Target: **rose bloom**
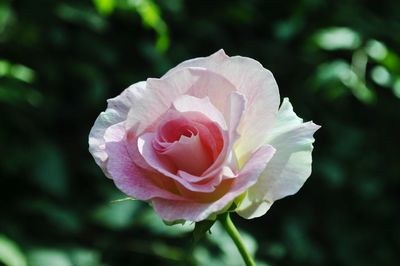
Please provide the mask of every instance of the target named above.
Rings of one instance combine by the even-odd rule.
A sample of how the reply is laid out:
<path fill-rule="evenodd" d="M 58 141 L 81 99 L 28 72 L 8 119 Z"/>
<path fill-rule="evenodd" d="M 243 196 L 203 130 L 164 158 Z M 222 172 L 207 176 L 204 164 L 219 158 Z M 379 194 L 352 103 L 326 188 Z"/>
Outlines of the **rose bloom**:
<path fill-rule="evenodd" d="M 281 105 L 278 87 L 272 74 L 257 61 L 250 58 L 238 56 L 229 57 L 221 50 L 209 56 L 186 61 L 173 68 L 160 78 L 150 78 L 132 85 L 115 98 L 108 100 L 107 109 L 99 115 L 89 135 L 89 150 L 106 176 L 112 179 L 117 187 L 130 197 L 148 202 L 164 221 L 198 221 L 215 218 L 216 214 L 230 210 L 245 218 L 258 217 L 266 213 L 274 201 L 297 192 L 311 173 L 313 133 L 320 127 L 312 122 L 304 122 L 294 112 L 289 100 L 285 98 Z"/>

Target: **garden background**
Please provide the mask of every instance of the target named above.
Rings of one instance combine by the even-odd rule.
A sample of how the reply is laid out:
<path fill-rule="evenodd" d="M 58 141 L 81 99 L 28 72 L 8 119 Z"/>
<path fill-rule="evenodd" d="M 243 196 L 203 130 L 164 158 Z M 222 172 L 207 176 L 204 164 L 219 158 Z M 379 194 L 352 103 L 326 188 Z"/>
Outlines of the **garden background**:
<path fill-rule="evenodd" d="M 133 201 L 111 202 L 123 197 L 95 163 L 88 151 L 88 135 L 97 115 L 106 108 L 106 99 L 114 97 L 131 84 L 149 77 L 158 77 L 181 61 L 198 56 L 206 56 L 222 48 L 230 55 L 241 55 L 255 58 L 273 72 L 280 88 L 281 97 L 289 97 L 298 115 L 306 120 L 312 119 L 323 127 L 316 133 L 312 175 L 298 194 L 276 202 L 265 216 L 252 220 L 233 217 L 260 265 L 396 265 L 400 260 L 400 125 L 400 4 L 399 0 L 363 1 L 334 1 L 312 0 L 285 1 L 241 0 L 220 1 L 146 0 L 103 0 L 85 1 L 23 0 L 2 1 L 0 7 L 0 266 L 113 266 L 146 265 L 241 265 L 241 259 L 233 243 L 217 224 L 209 236 L 193 246 L 190 232 L 194 225 L 167 227 L 145 203 Z"/>

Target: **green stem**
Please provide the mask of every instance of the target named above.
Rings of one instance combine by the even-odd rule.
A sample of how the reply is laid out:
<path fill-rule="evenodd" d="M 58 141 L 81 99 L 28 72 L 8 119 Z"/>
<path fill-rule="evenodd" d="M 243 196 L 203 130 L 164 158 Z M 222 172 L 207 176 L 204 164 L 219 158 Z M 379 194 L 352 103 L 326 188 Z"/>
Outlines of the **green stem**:
<path fill-rule="evenodd" d="M 253 258 L 252 257 L 247 250 L 244 244 L 238 231 L 230 218 L 229 213 L 230 212 L 227 212 L 219 216 L 219 220 L 222 224 L 224 228 L 231 238 L 237 247 L 244 261 L 247 266 L 254 266 L 256 265 Z"/>

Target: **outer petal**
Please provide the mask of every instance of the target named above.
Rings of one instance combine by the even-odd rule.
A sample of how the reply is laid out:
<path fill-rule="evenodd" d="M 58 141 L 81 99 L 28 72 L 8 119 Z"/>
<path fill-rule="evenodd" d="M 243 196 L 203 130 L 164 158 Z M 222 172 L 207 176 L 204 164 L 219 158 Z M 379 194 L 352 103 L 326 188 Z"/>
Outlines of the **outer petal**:
<path fill-rule="evenodd" d="M 202 203 L 191 201 L 179 201 L 156 198 L 152 201 L 155 210 L 164 221 L 174 221 L 182 219 L 195 222 L 207 219 L 211 215 L 220 211 L 252 185 L 256 182 L 258 177 L 274 154 L 275 150 L 272 146 L 266 145 L 257 150 L 244 166 L 238 176 L 234 179 L 234 183 L 227 193 L 223 195 L 220 199 L 210 203 Z"/>
<path fill-rule="evenodd" d="M 163 184 L 156 184 L 155 181 L 162 182 L 160 178 L 152 178 L 153 173 L 145 171 L 145 170 L 138 167 L 133 163 L 127 149 L 126 137 L 122 134 L 125 130 L 123 123 L 119 123 L 109 128 L 106 133 L 106 150 L 109 155 L 107 162 L 107 170 L 118 188 L 126 194 L 138 200 L 147 200 L 158 197 L 176 200 L 184 200 L 181 196 L 171 193 L 167 187 L 162 187 Z"/>
<path fill-rule="evenodd" d="M 261 216 L 266 212 L 274 201 L 297 192 L 311 174 L 311 164 L 312 160 L 311 153 L 313 149 L 312 143 L 314 142 L 313 133 L 321 127 L 311 122 L 303 123 L 301 119 L 295 114 L 289 100 L 285 98 L 279 111 L 277 118 L 277 123 L 268 138 L 268 143 L 273 146 L 277 151 L 255 185 L 249 189 L 246 197 L 237 211 L 239 215 L 245 218 L 252 218 Z"/>
<path fill-rule="evenodd" d="M 273 203 L 273 202 L 268 201 L 264 200 L 258 201 L 250 201 L 250 200 L 248 196 L 246 196 L 241 203 L 240 209 L 236 210 L 237 213 L 241 216 L 248 219 L 259 217 L 263 215 L 269 210 Z M 247 206 L 244 209 L 243 206 Z"/>
<path fill-rule="evenodd" d="M 246 98 L 248 106 L 245 116 L 239 128 L 239 134 L 243 136 L 242 140 L 238 144 L 236 148 L 236 154 L 241 164 L 246 160 L 250 153 L 265 143 L 265 137 L 273 125 L 277 114 L 280 101 L 278 87 L 272 73 L 266 69 L 257 61 L 248 57 L 235 56 L 231 57 L 227 56 L 223 50 L 220 50 L 208 57 L 198 58 L 186 61 L 180 64 L 168 72 L 165 77 L 172 75 L 176 72 L 189 67 L 202 67 L 219 74 L 223 76 L 233 84 L 239 92 L 243 94 Z"/>
<path fill-rule="evenodd" d="M 145 88 L 145 82 L 139 82 L 132 85 L 124 91 L 118 96 L 112 99 L 108 100 L 108 105 L 106 111 L 102 112 L 98 117 L 95 122 L 90 132 L 89 137 L 89 150 L 98 165 L 104 170 L 105 170 L 105 163 L 108 157 L 108 156 L 105 150 L 105 143 L 104 136 L 106 129 L 113 125 L 125 120 L 130 108 L 136 100 L 133 93 L 136 90 Z M 105 171 L 105 175 L 109 176 L 109 174 Z"/>
<path fill-rule="evenodd" d="M 191 95 L 200 98 L 208 96 L 212 104 L 218 108 L 218 103 L 226 100 L 225 95 L 230 95 L 228 94 L 236 88 L 226 79 L 220 75 L 203 68 L 186 68 L 173 73 L 160 79 L 148 79 L 146 88 L 141 90 L 136 90 L 135 93 L 137 100 L 130 110 L 127 119 L 126 128 L 129 129 L 134 126 L 138 126 L 137 130 L 137 134 L 141 134 L 146 128 L 151 125 L 163 114 L 170 108 L 173 102 L 183 95 Z M 214 92 L 209 94 L 205 93 L 205 89 L 210 89 L 210 86 L 214 86 Z"/>
<path fill-rule="evenodd" d="M 225 54 L 224 49 L 220 49 L 220 50 L 213 54 L 207 57 L 201 57 L 187 60 L 179 64 L 174 68 L 170 69 L 163 77 L 169 76 L 171 74 L 184 68 L 193 67 L 199 67 L 208 69 L 213 70 L 218 69 L 222 63 L 223 64 L 230 57 Z"/>

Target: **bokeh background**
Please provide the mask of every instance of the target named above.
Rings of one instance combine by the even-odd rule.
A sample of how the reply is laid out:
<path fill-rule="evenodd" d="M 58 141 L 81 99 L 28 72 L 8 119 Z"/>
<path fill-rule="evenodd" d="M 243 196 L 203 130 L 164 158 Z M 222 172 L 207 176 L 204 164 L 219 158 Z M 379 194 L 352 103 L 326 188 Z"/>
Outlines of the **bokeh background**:
<path fill-rule="evenodd" d="M 3 1 L 0 7 L 0 265 L 13 266 L 226 265 L 242 265 L 241 259 L 231 241 L 218 224 L 211 229 L 212 234 L 193 247 L 191 235 L 192 225 L 167 227 L 145 203 L 131 201 L 111 202 L 124 197 L 101 172 L 88 152 L 87 136 L 96 117 L 106 106 L 106 99 L 114 97 L 131 84 L 149 77 L 160 77 L 167 70 L 185 59 L 209 55 L 223 47 L 228 55 L 242 55 L 255 58 L 274 73 L 280 88 L 281 96 L 290 98 L 299 116 L 323 125 L 316 135 L 312 175 L 298 195 L 276 202 L 266 216 L 251 221 L 233 217 L 260 265 L 398 265 L 400 258 L 400 152 L 400 2 L 396 0 L 369 1 L 334 1 L 314 0 L 282 1 L 244 0 L 215 1 L 153 0 L 103 0 L 83 1 L 25 0 Z"/>

